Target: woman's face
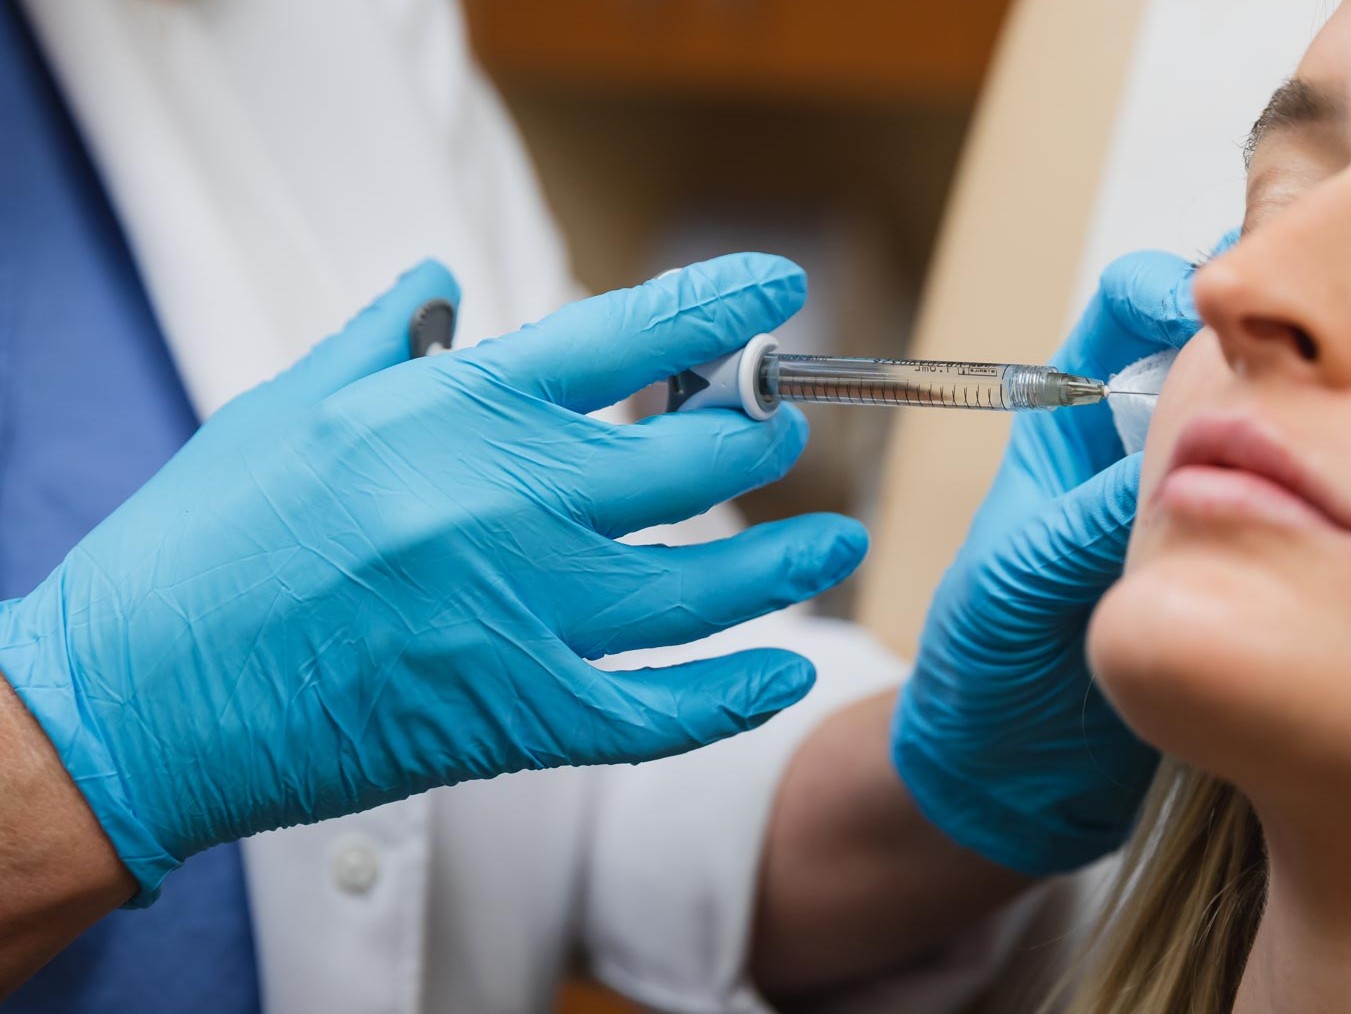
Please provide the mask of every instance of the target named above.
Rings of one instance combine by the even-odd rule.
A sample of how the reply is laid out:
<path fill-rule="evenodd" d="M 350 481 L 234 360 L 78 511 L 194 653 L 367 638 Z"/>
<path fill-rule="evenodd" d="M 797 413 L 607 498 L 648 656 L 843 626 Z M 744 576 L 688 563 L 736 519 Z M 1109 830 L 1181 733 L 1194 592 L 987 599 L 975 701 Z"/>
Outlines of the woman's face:
<path fill-rule="evenodd" d="M 1180 355 L 1157 406 L 1145 454 L 1139 510 L 1125 575 L 1101 603 L 1090 630 L 1090 654 L 1100 681 L 1130 725 L 1162 749 L 1238 783 L 1259 803 L 1263 793 L 1289 796 L 1291 771 L 1351 781 L 1351 119 L 1351 4 L 1335 14 L 1301 62 L 1296 83 L 1278 93 L 1258 129 L 1250 167 L 1244 237 L 1233 249 L 1197 272 L 1196 303 L 1207 326 Z"/>

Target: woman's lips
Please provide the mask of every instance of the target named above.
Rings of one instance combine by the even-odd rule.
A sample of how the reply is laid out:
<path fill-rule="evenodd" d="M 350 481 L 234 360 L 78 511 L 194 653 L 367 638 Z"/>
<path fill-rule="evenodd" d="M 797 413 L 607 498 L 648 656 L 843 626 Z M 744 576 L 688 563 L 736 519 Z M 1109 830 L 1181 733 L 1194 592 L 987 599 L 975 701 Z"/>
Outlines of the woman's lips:
<path fill-rule="evenodd" d="M 1306 527 L 1312 524 L 1351 530 L 1351 508 L 1285 444 L 1273 429 L 1249 417 L 1227 414 L 1197 416 L 1183 430 L 1175 446 L 1167 471 L 1152 500 L 1164 509 L 1219 520 L 1227 517 L 1265 521 L 1279 525 Z"/>

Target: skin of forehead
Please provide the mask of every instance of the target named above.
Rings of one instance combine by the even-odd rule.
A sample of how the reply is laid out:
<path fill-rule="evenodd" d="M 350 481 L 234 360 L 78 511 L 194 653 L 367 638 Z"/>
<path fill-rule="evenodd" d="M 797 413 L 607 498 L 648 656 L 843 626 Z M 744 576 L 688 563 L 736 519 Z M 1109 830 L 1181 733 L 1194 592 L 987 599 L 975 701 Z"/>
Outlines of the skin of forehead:
<path fill-rule="evenodd" d="M 1324 87 L 1346 97 L 1351 106 L 1351 91 L 1347 88 L 1351 78 L 1351 3 L 1342 3 L 1313 41 L 1299 64 L 1297 75 L 1311 84 Z"/>
<path fill-rule="evenodd" d="M 1296 195 L 1323 173 L 1341 168 L 1346 156 L 1346 145 L 1351 139 L 1351 124 L 1329 124 L 1308 128 L 1300 133 L 1279 131 L 1262 138 L 1253 152 L 1248 179 L 1249 215 L 1245 222 L 1245 229 L 1285 203 L 1284 193 L 1288 191 Z M 1347 108 L 1351 108 L 1351 1 L 1340 5 L 1311 43 L 1297 69 L 1296 76 L 1313 86 L 1343 97 Z M 1287 168 L 1296 149 L 1304 156 L 1295 161 L 1296 169 L 1292 172 Z"/>

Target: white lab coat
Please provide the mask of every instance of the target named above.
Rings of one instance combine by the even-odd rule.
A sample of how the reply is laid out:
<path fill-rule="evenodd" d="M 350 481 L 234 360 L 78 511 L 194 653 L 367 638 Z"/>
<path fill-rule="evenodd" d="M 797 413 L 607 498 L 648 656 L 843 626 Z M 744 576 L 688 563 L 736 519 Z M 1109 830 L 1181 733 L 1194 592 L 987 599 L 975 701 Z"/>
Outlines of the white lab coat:
<path fill-rule="evenodd" d="M 435 255 L 456 271 L 465 293 L 457 341 L 469 343 L 541 316 L 577 295 L 564 252 L 517 137 L 496 97 L 469 59 L 459 10 L 448 0 L 25 0 L 28 13 L 112 199 L 189 394 L 202 415 L 291 362 L 410 264 Z M 243 848 L 267 1009 L 273 1012 L 504 1012 L 549 1010 L 558 978 L 574 955 L 582 955 L 601 978 L 648 1005 L 681 1012 L 763 1010 L 742 972 L 760 843 L 779 776 L 798 741 L 829 709 L 902 679 L 905 668 L 857 628 L 796 613 L 751 623 L 708 644 L 624 659 L 627 667 L 769 643 L 792 647 L 817 661 L 821 679 L 809 701 L 756 732 L 695 754 L 644 766 L 530 773 L 444 789 L 364 814 L 252 838 Z M 989 980 L 1038 906 L 1031 897 L 945 954 L 886 985 L 885 1008 L 936 1012 L 956 1008 Z M 704 538 L 732 530 L 733 516 L 715 512 L 678 538 Z"/>

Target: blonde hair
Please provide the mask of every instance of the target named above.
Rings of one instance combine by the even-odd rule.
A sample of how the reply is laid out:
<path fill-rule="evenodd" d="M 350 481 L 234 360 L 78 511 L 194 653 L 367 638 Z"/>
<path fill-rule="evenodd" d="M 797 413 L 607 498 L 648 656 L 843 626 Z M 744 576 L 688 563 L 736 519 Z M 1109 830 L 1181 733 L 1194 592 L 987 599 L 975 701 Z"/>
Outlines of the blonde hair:
<path fill-rule="evenodd" d="M 1162 762 L 1144 804 L 1138 826 L 1125 851 L 1121 870 L 1109 893 L 1103 915 L 1085 947 L 1081 964 L 1088 969 L 1075 987 L 1063 982 L 1043 1008 L 1048 1011 L 1070 993 L 1069 1014 L 1213 1014 L 1231 1009 L 1266 898 L 1267 866 L 1260 826 L 1248 800 L 1228 783 L 1167 758 Z"/>

